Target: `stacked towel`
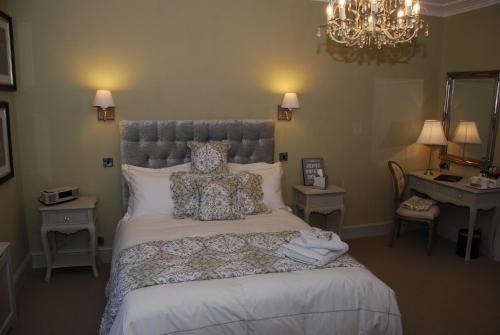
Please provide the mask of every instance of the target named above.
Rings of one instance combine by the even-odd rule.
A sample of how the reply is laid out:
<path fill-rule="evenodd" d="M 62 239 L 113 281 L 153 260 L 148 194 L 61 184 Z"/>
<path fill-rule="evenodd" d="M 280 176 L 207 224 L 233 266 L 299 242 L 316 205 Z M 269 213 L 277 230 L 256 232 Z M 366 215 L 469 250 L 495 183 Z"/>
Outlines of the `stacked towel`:
<path fill-rule="evenodd" d="M 500 187 L 500 180 L 497 179 L 497 180 L 485 177 L 479 176 L 472 176 L 474 177 L 470 177 L 470 185 L 477 188 L 483 189 L 496 188 Z"/>
<path fill-rule="evenodd" d="M 417 196 L 412 196 L 401 204 L 402 207 L 410 210 L 419 211 L 426 211 L 437 202 L 433 201 L 435 200 L 421 198 Z"/>
<path fill-rule="evenodd" d="M 280 246 L 276 252 L 282 257 L 288 257 L 300 262 L 317 266 L 322 266 L 331 262 L 347 252 L 349 248 L 347 244 L 341 240 L 339 236 L 332 232 L 326 231 L 316 228 L 312 228 L 309 230 L 300 231 L 300 237 L 293 239 L 287 244 Z"/>

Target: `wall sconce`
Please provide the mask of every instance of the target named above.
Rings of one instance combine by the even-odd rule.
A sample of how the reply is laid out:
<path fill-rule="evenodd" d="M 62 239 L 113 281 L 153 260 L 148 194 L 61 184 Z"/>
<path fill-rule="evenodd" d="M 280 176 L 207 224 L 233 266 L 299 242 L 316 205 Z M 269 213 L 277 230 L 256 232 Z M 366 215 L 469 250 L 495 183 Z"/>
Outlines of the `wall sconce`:
<path fill-rule="evenodd" d="M 295 109 L 300 108 L 298 98 L 296 93 L 285 93 L 281 105 L 278 105 L 278 120 L 283 120 L 290 121 L 292 118 L 292 110 Z"/>
<path fill-rule="evenodd" d="M 97 90 L 96 94 L 94 99 L 93 106 L 97 108 L 98 120 L 106 121 L 107 120 L 114 120 L 115 116 L 114 110 L 115 104 L 111 92 L 108 90 Z"/>

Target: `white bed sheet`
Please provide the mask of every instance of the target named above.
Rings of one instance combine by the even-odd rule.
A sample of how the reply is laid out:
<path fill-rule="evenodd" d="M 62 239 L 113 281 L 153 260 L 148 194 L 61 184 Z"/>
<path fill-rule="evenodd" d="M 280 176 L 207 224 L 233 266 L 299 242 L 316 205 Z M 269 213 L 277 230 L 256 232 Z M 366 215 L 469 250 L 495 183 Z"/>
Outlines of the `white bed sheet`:
<path fill-rule="evenodd" d="M 285 273 L 262 274 L 242 277 L 152 286 L 133 291 L 126 296 L 111 329 L 110 335 L 179 334 L 199 335 L 242 334 L 378 334 L 397 335 L 402 333 L 400 315 L 394 292 L 365 268 L 333 268 Z M 157 240 L 173 240 L 188 236 L 207 236 L 221 233 L 268 232 L 305 229 L 309 227 L 306 223 L 285 210 L 276 210 L 269 214 L 249 216 L 244 220 L 201 222 L 187 219 L 179 220 L 163 216 L 122 219 L 117 228 L 113 256 L 117 255 L 120 250 L 139 243 Z"/>

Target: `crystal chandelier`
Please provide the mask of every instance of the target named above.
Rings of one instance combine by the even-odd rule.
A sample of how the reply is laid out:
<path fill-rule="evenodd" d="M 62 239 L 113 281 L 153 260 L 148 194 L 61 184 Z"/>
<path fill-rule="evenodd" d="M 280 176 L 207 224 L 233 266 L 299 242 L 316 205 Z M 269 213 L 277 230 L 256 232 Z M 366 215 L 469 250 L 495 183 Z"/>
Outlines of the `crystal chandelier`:
<path fill-rule="evenodd" d="M 334 41 L 347 46 L 372 47 L 382 48 L 384 46 L 394 46 L 398 44 L 410 42 L 418 36 L 419 31 L 424 30 L 428 37 L 428 27 L 420 16 L 420 5 L 418 0 L 331 0 L 326 10 L 327 18 L 327 23 L 318 27 L 317 36 L 321 38 L 321 29 L 325 28 L 327 36 Z"/>

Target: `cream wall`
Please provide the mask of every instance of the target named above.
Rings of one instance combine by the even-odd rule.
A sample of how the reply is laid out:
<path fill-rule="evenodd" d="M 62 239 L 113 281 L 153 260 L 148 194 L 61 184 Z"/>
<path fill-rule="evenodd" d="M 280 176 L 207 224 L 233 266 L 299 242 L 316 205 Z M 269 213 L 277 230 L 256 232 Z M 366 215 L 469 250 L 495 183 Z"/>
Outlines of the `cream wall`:
<path fill-rule="evenodd" d="M 8 92 L 2 91 L 0 94 L 0 101 L 5 101 L 9 103 L 11 133 L 14 167 L 14 177 L 0 185 L 0 241 L 7 241 L 11 243 L 14 272 L 29 253 L 28 241 L 26 235 L 25 219 L 23 201 L 22 176 L 22 170 L 20 164 L 19 155 L 18 130 L 19 124 L 18 120 L 19 116 L 14 101 L 15 92 Z M 10 8 L 5 0 L 0 0 L 0 9 L 10 15 L 11 13 Z"/>
<path fill-rule="evenodd" d="M 219 0 L 207 1 L 161 0 L 15 1 L 10 2 L 15 15 L 19 81 L 17 100 L 20 127 L 19 131 L 23 168 L 25 212 L 32 251 L 40 251 L 37 195 L 43 189 L 60 185 L 78 185 L 83 194 L 96 194 L 99 198 L 99 235 L 105 236 L 105 245 L 111 245 L 115 224 L 121 216 L 118 123 L 122 119 L 275 119 L 276 107 L 285 91 L 298 92 L 302 108 L 294 113 L 292 122 L 276 122 L 276 152 L 289 152 L 289 161 L 285 163 L 284 190 L 286 201 L 290 204 L 292 185 L 301 183 L 301 157 L 324 156 L 328 173 L 333 180 L 344 184 L 347 194 L 346 225 L 389 221 L 393 216 L 392 188 L 386 164 L 387 159 L 396 159 L 409 168 L 423 168 L 427 161 L 420 156 L 427 151 L 413 143 L 424 119 L 436 115 L 440 88 L 439 84 L 443 31 L 442 19 L 428 18 L 431 34 L 409 60 L 402 59 L 412 50 L 404 49 L 396 61 L 362 50 L 354 53 L 364 59 L 337 60 L 339 53 L 330 54 L 315 36 L 315 27 L 325 21 L 324 4 L 307 0 Z M 117 105 L 117 121 L 97 123 L 95 110 L 90 106 L 96 88 L 111 88 Z M 115 157 L 115 168 L 102 169 L 101 157 Z"/>

